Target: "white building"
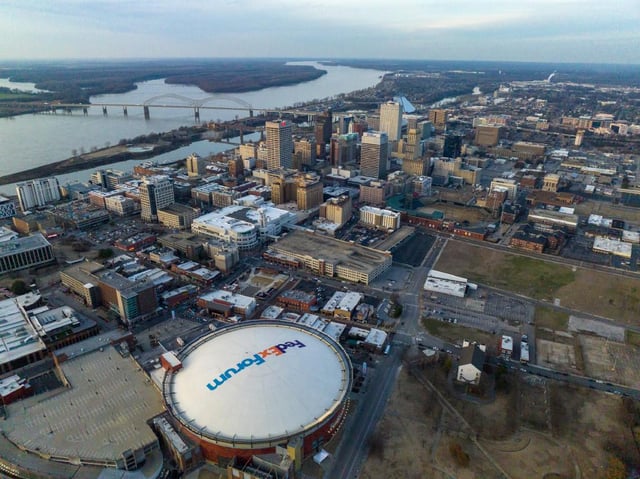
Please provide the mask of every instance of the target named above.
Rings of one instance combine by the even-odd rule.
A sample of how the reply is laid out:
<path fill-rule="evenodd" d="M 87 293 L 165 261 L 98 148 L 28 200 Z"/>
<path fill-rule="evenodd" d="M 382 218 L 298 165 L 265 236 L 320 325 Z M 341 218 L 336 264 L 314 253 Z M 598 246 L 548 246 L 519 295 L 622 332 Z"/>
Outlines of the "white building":
<path fill-rule="evenodd" d="M 461 298 L 465 296 L 468 284 L 468 280 L 465 278 L 438 271 L 431 269 L 424 284 L 424 290 L 436 293 L 440 293 L 450 295 Z"/>
<path fill-rule="evenodd" d="M 374 226 L 378 229 L 391 230 L 397 230 L 400 226 L 400 221 L 401 217 L 399 212 L 395 212 L 390 210 L 377 208 L 370 206 L 364 206 L 360 208 L 360 222 L 366 225 Z"/>
<path fill-rule="evenodd" d="M 42 178 L 16 184 L 16 189 L 21 209 L 24 212 L 36 206 L 40 207 L 50 203 L 56 202 L 61 199 L 59 184 L 57 178 L 53 177 L 49 178 Z"/>
<path fill-rule="evenodd" d="M 140 186 L 141 219 L 145 221 L 158 221 L 158 210 L 167 207 L 175 202 L 173 186 L 168 177 L 164 175 L 158 175 L 145 178 Z"/>
<path fill-rule="evenodd" d="M 508 178 L 499 178 L 499 177 L 492 180 L 489 188 L 490 192 L 499 191 L 497 192 L 506 191 L 507 193 L 507 198 L 512 200 L 517 197 L 518 187 L 516 180 Z"/>
<path fill-rule="evenodd" d="M 204 306 L 208 304 L 227 304 L 232 306 L 234 314 L 240 314 L 247 318 L 249 318 L 253 313 L 257 304 L 254 298 L 238 294 L 236 294 L 226 290 L 215 290 L 199 297 L 199 305 Z"/>
<path fill-rule="evenodd" d="M 294 223 L 296 218 L 295 214 L 285 210 L 269 206 L 263 206 L 257 209 L 236 205 L 232 205 L 196 218 L 190 227 L 194 233 L 212 237 L 235 245 L 242 250 L 247 250 L 256 247 L 260 242 L 270 237 L 275 237 L 281 234 L 283 226 Z"/>
<path fill-rule="evenodd" d="M 403 109 L 401 103 L 390 101 L 380 105 L 380 130 L 387 133 L 389 142 L 397 141 L 401 138 L 402 118 Z"/>
<path fill-rule="evenodd" d="M 623 242 L 619 240 L 607 238 L 603 236 L 599 236 L 594 239 L 593 251 L 599 253 L 609 254 L 622 257 L 626 259 L 630 259 L 632 255 L 632 244 L 627 242 Z"/>
<path fill-rule="evenodd" d="M 485 353 L 479 345 L 475 344 L 468 344 L 461 349 L 459 363 L 456 376 L 456 380 L 463 383 L 468 384 L 478 385 L 480 382 L 482 371 L 485 359 Z"/>

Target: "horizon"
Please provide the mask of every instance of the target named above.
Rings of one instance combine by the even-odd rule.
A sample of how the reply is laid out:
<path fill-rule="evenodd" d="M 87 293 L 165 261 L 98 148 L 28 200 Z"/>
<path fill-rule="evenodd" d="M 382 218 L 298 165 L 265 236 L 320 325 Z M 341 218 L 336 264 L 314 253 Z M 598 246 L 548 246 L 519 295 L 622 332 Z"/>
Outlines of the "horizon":
<path fill-rule="evenodd" d="M 634 0 L 616 0 L 613 4 L 587 3 L 577 0 L 525 0 L 515 3 L 508 0 L 494 0 L 489 5 L 467 0 L 454 0 L 445 6 L 435 0 L 399 0 L 390 5 L 384 0 L 345 4 L 338 0 L 319 0 L 305 3 L 292 0 L 231 0 L 213 4 L 200 0 L 159 0 L 150 5 L 124 0 L 92 0 L 90 5 L 78 0 L 61 0 L 48 4 L 33 0 L 5 0 L 0 6 L 0 24 L 6 41 L 0 47 L 0 61 L 85 61 L 90 60 L 240 58 L 333 58 L 336 51 L 341 52 L 341 59 L 396 59 L 426 61 L 463 61 L 635 65 L 640 64 L 640 30 L 640 5 Z"/>

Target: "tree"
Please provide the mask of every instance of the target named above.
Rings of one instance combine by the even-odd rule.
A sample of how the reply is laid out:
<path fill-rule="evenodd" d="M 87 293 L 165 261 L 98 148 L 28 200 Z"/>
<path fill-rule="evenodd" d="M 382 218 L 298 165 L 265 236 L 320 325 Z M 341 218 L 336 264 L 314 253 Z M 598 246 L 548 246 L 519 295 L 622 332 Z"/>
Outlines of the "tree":
<path fill-rule="evenodd" d="M 468 454 L 464 451 L 461 445 L 457 442 L 451 442 L 449 445 L 449 450 L 452 456 L 458 465 L 462 467 L 468 467 L 470 462 L 470 458 Z"/>
<path fill-rule="evenodd" d="M 605 473 L 605 479 L 624 479 L 627 477 L 625 464 L 617 457 L 614 456 L 609 459 L 607 469 Z"/>
<path fill-rule="evenodd" d="M 26 284 L 23 280 L 19 279 L 15 279 L 17 280 L 14 280 L 10 288 L 10 289 L 14 294 L 19 295 L 26 294 L 29 290 Z"/>
<path fill-rule="evenodd" d="M 103 248 L 98 251 L 98 258 L 103 259 L 108 259 L 112 257 L 114 253 L 112 249 L 110 248 Z"/>

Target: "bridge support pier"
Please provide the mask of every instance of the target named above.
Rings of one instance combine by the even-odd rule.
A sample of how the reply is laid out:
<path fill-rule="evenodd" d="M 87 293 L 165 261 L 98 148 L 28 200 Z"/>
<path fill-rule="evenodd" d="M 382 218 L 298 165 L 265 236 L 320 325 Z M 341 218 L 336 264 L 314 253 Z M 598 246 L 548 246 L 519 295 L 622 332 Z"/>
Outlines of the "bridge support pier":
<path fill-rule="evenodd" d="M 249 115 L 251 119 L 254 115 L 254 114 L 253 110 L 249 110 Z"/>
<path fill-rule="evenodd" d="M 125 106 L 123 106 L 123 113 L 125 117 L 129 115 L 128 114 L 127 107 Z"/>
<path fill-rule="evenodd" d="M 199 123 L 200 121 L 200 117 L 199 108 L 195 107 L 197 108 L 194 108 L 194 116 L 195 122 Z"/>
<path fill-rule="evenodd" d="M 103 116 L 107 116 L 108 114 L 107 107 L 105 106 L 102 107 L 103 115 Z"/>
<path fill-rule="evenodd" d="M 241 123 L 240 125 L 240 134 L 239 136 L 240 140 L 240 144 L 242 145 L 244 144 L 243 137 L 243 128 Z"/>
<path fill-rule="evenodd" d="M 149 120 L 150 118 L 149 107 L 147 106 L 145 106 L 143 107 L 144 115 L 145 120 Z"/>
<path fill-rule="evenodd" d="M 88 109 L 87 107 L 83 107 L 83 112 L 84 116 L 88 116 Z"/>

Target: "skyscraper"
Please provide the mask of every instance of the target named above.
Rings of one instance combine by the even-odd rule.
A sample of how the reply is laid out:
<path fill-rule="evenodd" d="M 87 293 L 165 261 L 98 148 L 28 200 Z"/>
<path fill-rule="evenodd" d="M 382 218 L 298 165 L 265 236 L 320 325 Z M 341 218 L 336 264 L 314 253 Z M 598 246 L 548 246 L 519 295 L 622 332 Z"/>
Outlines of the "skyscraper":
<path fill-rule="evenodd" d="M 314 130 L 317 148 L 317 156 L 322 159 L 325 157 L 326 144 L 330 142 L 332 131 L 332 112 L 329 110 L 322 114 L 316 115 L 315 122 L 315 128 Z"/>
<path fill-rule="evenodd" d="M 49 178 L 42 178 L 16 184 L 16 189 L 21 209 L 24 212 L 36 206 L 43 206 L 46 204 L 59 201 L 61 197 L 57 178 L 53 177 Z"/>
<path fill-rule="evenodd" d="M 390 142 L 396 142 L 401 138 L 402 116 L 403 111 L 400 103 L 390 101 L 382 104 L 380 107 L 380 131 L 387 133 L 389 143 Z"/>
<path fill-rule="evenodd" d="M 443 152 L 443 156 L 447 158 L 458 158 L 461 154 L 462 137 L 458 135 L 452 134 L 446 134 L 444 141 Z"/>
<path fill-rule="evenodd" d="M 204 174 L 206 164 L 205 159 L 201 157 L 196 153 L 192 153 L 191 155 L 186 158 L 186 163 L 187 171 L 189 176 L 200 176 Z"/>
<path fill-rule="evenodd" d="M 267 165 L 268 169 L 289 168 L 293 168 L 293 149 L 292 126 L 288 121 L 277 121 L 275 122 L 269 121 L 265 123 L 266 136 L 267 158 Z"/>
<path fill-rule="evenodd" d="M 173 186 L 168 177 L 163 175 L 156 175 L 158 176 L 146 177 L 140 187 L 141 219 L 145 221 L 158 221 L 158 210 L 166 207 L 175 202 Z"/>
<path fill-rule="evenodd" d="M 377 178 L 382 178 L 386 177 L 388 156 L 388 138 L 386 133 L 382 132 L 365 132 L 362 137 L 361 150 L 361 175 Z"/>

